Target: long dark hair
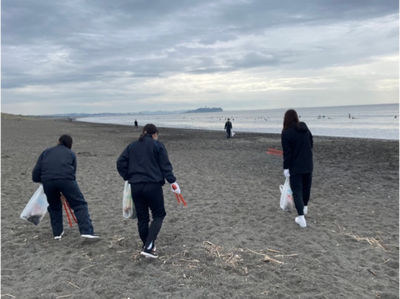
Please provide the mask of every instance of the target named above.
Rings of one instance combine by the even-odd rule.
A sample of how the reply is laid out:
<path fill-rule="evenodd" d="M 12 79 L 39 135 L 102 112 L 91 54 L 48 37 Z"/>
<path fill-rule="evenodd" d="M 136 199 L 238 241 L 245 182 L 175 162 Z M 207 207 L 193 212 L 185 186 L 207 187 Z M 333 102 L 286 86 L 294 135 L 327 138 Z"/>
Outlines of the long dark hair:
<path fill-rule="evenodd" d="M 158 131 L 157 127 L 153 124 L 147 124 L 143 127 L 143 131 L 139 138 L 140 141 L 142 141 L 144 137 L 148 134 L 152 135 L 156 133 L 158 133 Z"/>
<path fill-rule="evenodd" d="M 300 123 L 298 115 L 296 111 L 292 109 L 289 110 L 287 110 L 284 116 L 283 127 L 283 128 L 282 132 L 292 127 L 293 126 L 297 126 L 298 128 Z"/>
<path fill-rule="evenodd" d="M 61 136 L 58 141 L 59 141 L 61 145 L 62 144 L 70 149 L 72 148 L 73 141 L 71 136 L 67 134 L 65 134 Z"/>

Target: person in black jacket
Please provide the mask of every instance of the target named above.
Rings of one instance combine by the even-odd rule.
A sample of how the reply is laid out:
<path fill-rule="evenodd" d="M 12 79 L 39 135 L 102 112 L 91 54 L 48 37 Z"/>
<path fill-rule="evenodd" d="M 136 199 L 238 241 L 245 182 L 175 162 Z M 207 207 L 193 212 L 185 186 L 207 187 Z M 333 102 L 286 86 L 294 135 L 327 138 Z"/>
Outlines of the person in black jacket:
<path fill-rule="evenodd" d="M 289 110 L 285 112 L 283 127 L 281 136 L 281 140 L 283 152 L 283 161 L 284 177 L 290 177 L 290 184 L 296 209 L 299 216 L 294 220 L 302 227 L 306 227 L 306 220 L 304 216 L 308 211 L 308 204 L 310 197 L 312 179 L 313 163 L 313 156 L 312 152 L 313 144 L 313 137 L 307 126 L 304 122 L 300 122 L 296 110 Z"/>
<path fill-rule="evenodd" d="M 171 185 L 171 191 L 180 194 L 180 189 L 173 172 L 173 168 L 169 160 L 167 151 L 163 143 L 158 140 L 158 128 L 153 124 L 147 124 L 143 127 L 143 131 L 138 140 L 137 140 L 128 145 L 117 160 L 116 166 L 119 173 L 124 180 L 129 182 L 131 186 L 131 192 L 137 215 L 139 236 L 143 243 L 141 254 L 147 257 L 157 258 L 155 243 L 166 214 L 162 187 L 166 179 Z M 150 225 L 149 209 L 151 210 L 153 219 Z"/>
<path fill-rule="evenodd" d="M 231 122 L 229 118 L 228 118 L 225 124 L 224 129 L 226 130 L 226 134 L 227 138 L 230 138 L 231 136 L 231 131 L 233 127 Z"/>
<path fill-rule="evenodd" d="M 54 239 L 61 240 L 64 233 L 63 226 L 63 217 L 61 196 L 63 195 L 73 210 L 77 220 L 80 233 L 83 238 L 100 238 L 94 232 L 88 209 L 87 204 L 77 184 L 75 175 L 76 175 L 77 162 L 75 153 L 71 150 L 73 141 L 70 135 L 61 135 L 56 146 L 49 148 L 42 152 L 32 172 L 32 180 L 38 183 L 42 183 L 49 205 L 48 207 Z"/>

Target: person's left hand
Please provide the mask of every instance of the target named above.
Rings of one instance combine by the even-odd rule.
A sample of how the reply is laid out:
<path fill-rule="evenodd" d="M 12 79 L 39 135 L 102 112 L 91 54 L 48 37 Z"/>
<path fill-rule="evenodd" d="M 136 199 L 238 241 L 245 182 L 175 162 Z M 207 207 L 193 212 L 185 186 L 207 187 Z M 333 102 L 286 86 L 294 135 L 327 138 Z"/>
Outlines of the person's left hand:
<path fill-rule="evenodd" d="M 289 169 L 284 169 L 284 174 L 285 178 L 289 178 L 290 176 Z"/>
<path fill-rule="evenodd" d="M 60 199 L 63 205 L 66 201 L 66 199 L 64 195 L 62 194 L 61 193 Z"/>
<path fill-rule="evenodd" d="M 176 183 L 171 184 L 171 191 L 177 194 L 180 194 L 181 192 L 179 185 L 175 182 Z"/>

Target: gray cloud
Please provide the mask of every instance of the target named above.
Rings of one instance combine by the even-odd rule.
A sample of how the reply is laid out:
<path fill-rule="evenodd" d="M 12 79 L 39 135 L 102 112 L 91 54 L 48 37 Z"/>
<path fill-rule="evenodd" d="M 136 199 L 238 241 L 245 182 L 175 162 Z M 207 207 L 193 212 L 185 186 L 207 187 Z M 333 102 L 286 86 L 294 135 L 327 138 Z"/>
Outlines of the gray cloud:
<path fill-rule="evenodd" d="M 140 111 L 143 99 L 151 99 L 161 108 L 167 100 L 185 109 L 196 108 L 201 102 L 180 100 L 183 93 L 194 100 L 200 93 L 219 95 L 209 99 L 214 105 L 236 110 L 236 97 L 231 91 L 251 92 L 257 85 L 257 100 L 253 101 L 254 108 L 262 108 L 271 91 L 262 85 L 266 80 L 280 98 L 289 100 L 288 87 L 280 85 L 280 92 L 273 79 L 286 77 L 288 85 L 307 76 L 313 77 L 308 79 L 311 97 L 319 97 L 314 90 L 331 88 L 325 92 L 333 94 L 336 87 L 323 85 L 315 77 L 326 76 L 326 80 L 338 76 L 327 71 L 337 72 L 340 67 L 350 67 L 353 73 L 347 78 L 356 85 L 358 69 L 353 67 L 367 68 L 372 75 L 365 79 L 372 82 L 398 79 L 398 22 L 399 2 L 390 0 L 378 1 L 310 0 L 305 3 L 297 0 L 265 1 L 224 1 L 112 1 L 104 0 L 80 1 L 37 1 L 6 1 L 2 3 L 2 109 L 12 113 L 25 113 L 24 98 L 31 112 L 34 105 L 39 112 L 49 108 L 50 98 L 72 103 L 79 99 L 80 105 L 60 105 L 53 100 L 50 110 L 58 112 L 96 112 L 100 109 L 127 110 L 123 106 L 135 100 Z M 397 59 L 393 68 L 388 65 L 377 73 L 377 60 L 393 59 Z M 118 100 L 119 105 L 98 108 L 97 104 L 106 97 Z M 386 101 L 397 101 L 390 96 L 383 96 Z M 392 89 L 398 92 L 398 85 L 392 85 Z M 382 99 L 376 94 L 376 103 Z M 82 103 L 93 103 L 92 107 Z M 248 78 L 255 80 L 252 84 Z"/>

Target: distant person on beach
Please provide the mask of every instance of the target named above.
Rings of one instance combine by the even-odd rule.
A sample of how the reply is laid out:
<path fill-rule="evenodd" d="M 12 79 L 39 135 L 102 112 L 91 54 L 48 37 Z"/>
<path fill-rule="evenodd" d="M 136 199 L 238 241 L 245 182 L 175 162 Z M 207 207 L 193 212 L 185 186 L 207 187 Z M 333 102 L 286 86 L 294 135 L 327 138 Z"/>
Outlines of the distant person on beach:
<path fill-rule="evenodd" d="M 226 137 L 229 138 L 231 137 L 231 132 L 233 127 L 231 121 L 230 123 L 230 119 L 228 118 L 225 124 L 224 128 L 226 131 Z"/>
<path fill-rule="evenodd" d="M 143 131 L 138 140 L 137 140 L 128 145 L 117 160 L 117 169 L 122 178 L 130 183 L 131 187 L 132 198 L 135 206 L 138 222 L 138 231 L 143 244 L 141 255 L 152 258 L 157 258 L 156 247 L 155 242 L 159 233 L 166 214 L 162 187 L 166 179 L 171 185 L 171 191 L 180 195 L 180 189 L 173 172 L 173 168 L 169 160 L 167 151 L 163 143 L 158 140 L 158 128 L 153 124 L 147 124 L 143 127 Z M 149 208 L 151 212 L 153 219 L 150 225 Z"/>
<path fill-rule="evenodd" d="M 313 137 L 307 126 L 304 122 L 300 122 L 296 110 L 287 110 L 284 116 L 283 128 L 281 136 L 281 140 L 283 152 L 283 163 L 284 175 L 286 178 L 290 177 L 290 185 L 293 193 L 293 197 L 298 215 L 294 220 L 302 227 L 306 227 L 306 220 L 304 216 L 308 211 L 308 204 L 310 197 L 311 186 L 312 182 L 313 160 L 312 147 L 313 149 Z"/>
<path fill-rule="evenodd" d="M 75 153 L 71 150 L 73 141 L 70 135 L 62 135 L 59 139 L 57 145 L 47 149 L 41 153 L 35 166 L 32 173 L 32 180 L 38 183 L 42 183 L 49 204 L 48 208 L 54 239 L 61 240 L 64 233 L 63 226 L 63 205 L 60 197 L 63 195 L 73 210 L 77 220 L 81 237 L 94 239 L 100 236 L 95 235 L 89 213 L 87 204 L 79 188 L 75 178 L 77 166 L 77 161 Z"/>
<path fill-rule="evenodd" d="M 136 119 L 135 120 L 134 122 L 135 130 L 139 130 L 138 125 L 138 123 Z"/>

